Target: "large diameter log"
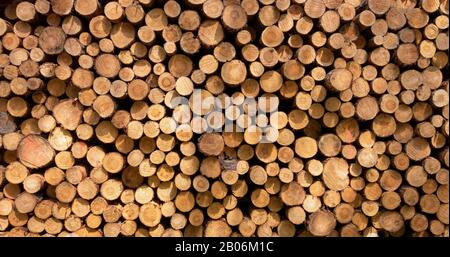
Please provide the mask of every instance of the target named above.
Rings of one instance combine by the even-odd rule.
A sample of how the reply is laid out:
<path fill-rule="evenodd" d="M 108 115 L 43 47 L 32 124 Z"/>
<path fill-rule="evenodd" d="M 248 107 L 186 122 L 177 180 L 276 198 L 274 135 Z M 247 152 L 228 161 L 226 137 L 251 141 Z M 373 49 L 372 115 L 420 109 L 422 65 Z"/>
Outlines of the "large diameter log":
<path fill-rule="evenodd" d="M 331 71 L 327 76 L 326 80 L 326 84 L 331 90 L 338 91 L 343 91 L 349 88 L 350 88 L 353 77 L 352 73 L 349 70 L 345 69 L 339 68 Z"/>
<path fill-rule="evenodd" d="M 233 86 L 237 86 L 238 85 L 244 81 L 247 75 L 247 69 L 243 62 L 239 60 L 233 60 L 231 61 L 226 63 L 222 65 L 221 74 L 221 76 L 225 83 L 229 84 Z"/>
<path fill-rule="evenodd" d="M 44 29 L 39 36 L 39 45 L 42 50 L 47 54 L 52 55 L 60 54 L 64 49 L 64 44 L 66 39 L 66 35 L 62 29 L 63 28 L 57 27 L 55 27 L 51 26 L 53 27 L 48 27 L 44 28 Z"/>
<path fill-rule="evenodd" d="M 160 206 L 156 203 L 152 202 L 141 206 L 140 209 L 139 216 L 139 220 L 145 225 L 149 227 L 153 227 L 159 224 L 161 217 L 161 211 Z"/>
<path fill-rule="evenodd" d="M 115 55 L 109 54 L 102 54 L 95 59 L 95 69 L 98 74 L 107 78 L 113 78 L 118 75 L 121 68 L 121 65 L 118 59 Z"/>
<path fill-rule="evenodd" d="M 58 103 L 53 109 L 53 115 L 56 121 L 60 124 L 66 129 L 71 130 L 75 130 L 81 121 L 82 115 L 83 110 L 81 104 L 75 100 L 68 99 Z"/>
<path fill-rule="evenodd" d="M 349 168 L 348 163 L 344 159 L 332 157 L 326 160 L 324 164 L 322 175 L 325 184 L 328 188 L 332 190 L 339 191 L 345 189 L 349 184 L 349 176 L 348 178 Z"/>
<path fill-rule="evenodd" d="M 223 138 L 220 134 L 216 133 L 204 133 L 199 139 L 198 145 L 199 151 L 205 154 L 206 155 L 210 155 L 217 156 L 223 151 L 224 147 L 224 142 Z"/>
<path fill-rule="evenodd" d="M 55 155 L 55 152 L 46 139 L 36 135 L 28 135 L 21 140 L 17 148 L 17 155 L 20 161 L 26 166 L 33 169 L 44 167 L 52 161 Z"/>
<path fill-rule="evenodd" d="M 328 211 L 324 211 L 320 210 L 311 214 L 308 221 L 308 229 L 313 235 L 318 236 L 325 236 L 329 235 L 336 225 L 336 221 L 335 217 L 332 213 Z"/>

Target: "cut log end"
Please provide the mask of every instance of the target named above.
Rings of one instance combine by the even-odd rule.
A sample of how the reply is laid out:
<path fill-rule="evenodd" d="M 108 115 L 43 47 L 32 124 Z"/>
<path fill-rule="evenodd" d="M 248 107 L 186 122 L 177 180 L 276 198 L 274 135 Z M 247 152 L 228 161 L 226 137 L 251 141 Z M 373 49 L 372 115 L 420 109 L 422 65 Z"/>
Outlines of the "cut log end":
<path fill-rule="evenodd" d="M 312 234 L 316 236 L 327 236 L 334 230 L 336 225 L 336 221 L 335 216 L 331 213 L 332 212 L 319 210 L 311 214 L 308 221 L 308 229 L 311 233 Z"/>
<path fill-rule="evenodd" d="M 26 166 L 34 169 L 43 167 L 50 163 L 54 159 L 55 153 L 54 149 L 50 145 L 47 140 L 39 136 L 33 135 L 28 135 L 21 140 L 18 146 L 17 150 L 17 154 L 20 161 Z"/>
<path fill-rule="evenodd" d="M 198 147 L 199 151 L 206 155 L 217 156 L 223 151 L 224 147 L 224 142 L 223 138 L 220 134 L 216 133 L 205 133 L 199 138 Z"/>

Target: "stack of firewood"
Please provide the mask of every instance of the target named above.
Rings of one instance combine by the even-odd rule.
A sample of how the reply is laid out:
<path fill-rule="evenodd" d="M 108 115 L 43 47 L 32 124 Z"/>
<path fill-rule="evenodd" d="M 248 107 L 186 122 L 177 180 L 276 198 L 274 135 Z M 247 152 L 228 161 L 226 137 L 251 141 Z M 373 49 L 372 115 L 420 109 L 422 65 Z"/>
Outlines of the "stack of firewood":
<path fill-rule="evenodd" d="M 449 148 L 448 12 L 449 0 L 113 0 L 32 0 L 14 1 L 5 7 L 0 16 L 0 236 L 283 236 L 449 236 Z"/>

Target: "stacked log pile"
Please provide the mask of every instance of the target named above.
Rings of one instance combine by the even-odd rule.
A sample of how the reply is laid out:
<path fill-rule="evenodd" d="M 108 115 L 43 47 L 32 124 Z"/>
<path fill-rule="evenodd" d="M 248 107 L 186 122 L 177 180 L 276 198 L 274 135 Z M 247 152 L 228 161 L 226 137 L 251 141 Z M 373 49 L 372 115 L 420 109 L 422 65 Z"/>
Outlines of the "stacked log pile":
<path fill-rule="evenodd" d="M 115 0 L 32 0 L 12 2 L 4 7 L 0 16 L 0 236 L 168 236 L 282 236 L 449 236 L 449 149 L 448 0 Z"/>

